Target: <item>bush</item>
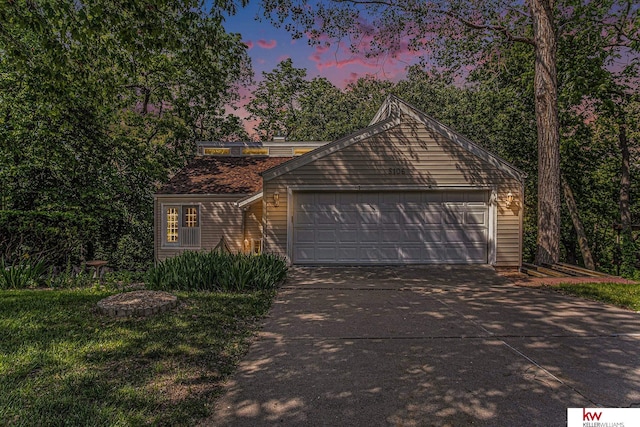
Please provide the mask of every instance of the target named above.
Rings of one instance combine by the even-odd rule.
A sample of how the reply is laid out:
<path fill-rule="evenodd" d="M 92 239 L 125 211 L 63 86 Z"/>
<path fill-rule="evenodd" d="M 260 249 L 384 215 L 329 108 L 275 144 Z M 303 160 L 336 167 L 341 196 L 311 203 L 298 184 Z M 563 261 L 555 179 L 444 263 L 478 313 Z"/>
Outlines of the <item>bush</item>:
<path fill-rule="evenodd" d="M 46 259 L 48 264 L 61 266 L 69 263 L 78 264 L 85 254 L 87 244 L 91 241 L 97 230 L 97 224 L 94 219 L 86 215 L 76 212 L 0 210 L 0 257 L 13 264 L 22 262 L 22 258 L 27 255 L 33 258 Z"/>
<path fill-rule="evenodd" d="M 286 263 L 281 257 L 269 254 L 254 255 L 234 254 L 215 252 L 196 252 L 188 251 L 160 263 L 147 272 L 146 284 L 148 288 L 162 290 L 182 290 L 191 291 L 214 290 L 240 292 L 275 288 L 281 282 L 285 279 L 287 270 Z"/>
<path fill-rule="evenodd" d="M 4 259 L 0 259 L 0 289 L 22 289 L 39 285 L 43 275 L 46 271 L 46 267 L 43 261 L 38 261 L 22 260 L 18 263 L 13 265 L 8 265 Z"/>

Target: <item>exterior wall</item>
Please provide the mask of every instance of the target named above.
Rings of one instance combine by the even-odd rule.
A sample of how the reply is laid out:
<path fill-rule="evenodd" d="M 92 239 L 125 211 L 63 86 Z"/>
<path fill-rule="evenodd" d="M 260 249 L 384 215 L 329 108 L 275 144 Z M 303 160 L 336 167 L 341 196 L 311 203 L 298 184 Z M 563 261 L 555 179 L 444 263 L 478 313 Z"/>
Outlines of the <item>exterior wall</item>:
<path fill-rule="evenodd" d="M 250 242 L 253 240 L 258 240 L 262 239 L 262 222 L 263 204 L 261 200 L 250 205 L 244 213 L 244 219 L 245 223 L 244 230 L 244 238 Z M 245 249 L 245 251 L 249 251 L 250 247 Z"/>
<path fill-rule="evenodd" d="M 241 251 L 243 247 L 243 211 L 233 203 L 246 195 L 191 195 L 187 196 L 181 195 L 156 195 L 154 202 L 154 248 L 156 261 L 160 261 L 183 252 L 186 248 L 174 247 L 163 247 L 162 219 L 162 204 L 187 205 L 200 205 L 200 239 L 201 243 L 200 250 L 212 250 L 219 242 L 223 235 L 231 251 Z M 193 247 L 186 250 L 194 250 Z"/>
<path fill-rule="evenodd" d="M 287 256 L 288 210 L 289 197 L 296 188 L 309 190 L 315 186 L 329 190 L 387 189 L 391 190 L 395 187 L 405 189 L 484 188 L 494 190 L 497 196 L 496 267 L 515 267 L 521 264 L 522 185 L 518 180 L 419 123 L 405 118 L 402 123 L 386 131 L 362 140 L 340 150 L 265 182 L 263 190 L 266 209 L 263 221 L 264 226 L 265 250 Z M 511 208 L 506 208 L 506 194 L 510 191 L 516 196 Z M 273 195 L 276 191 L 280 194 L 279 207 L 273 206 Z"/>

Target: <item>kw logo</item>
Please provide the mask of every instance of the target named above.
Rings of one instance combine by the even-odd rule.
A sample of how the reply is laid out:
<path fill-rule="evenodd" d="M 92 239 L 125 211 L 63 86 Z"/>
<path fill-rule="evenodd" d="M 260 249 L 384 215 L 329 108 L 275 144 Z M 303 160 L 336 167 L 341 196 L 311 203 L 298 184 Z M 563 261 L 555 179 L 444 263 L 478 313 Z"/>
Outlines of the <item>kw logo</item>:
<path fill-rule="evenodd" d="M 602 415 L 602 412 L 587 412 L 585 408 L 583 408 L 583 421 L 599 421 Z"/>

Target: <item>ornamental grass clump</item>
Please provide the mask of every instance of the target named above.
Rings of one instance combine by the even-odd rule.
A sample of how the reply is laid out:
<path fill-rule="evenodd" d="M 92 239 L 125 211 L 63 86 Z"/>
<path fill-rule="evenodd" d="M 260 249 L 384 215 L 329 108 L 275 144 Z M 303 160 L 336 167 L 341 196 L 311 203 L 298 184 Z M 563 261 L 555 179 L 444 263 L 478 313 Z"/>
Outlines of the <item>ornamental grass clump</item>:
<path fill-rule="evenodd" d="M 148 288 L 161 290 L 214 291 L 240 292 L 275 288 L 286 276 L 287 269 L 285 260 L 275 255 L 267 254 L 255 255 L 233 254 L 218 252 L 195 252 L 189 251 L 172 258 L 167 259 L 148 271 L 146 283 Z"/>
<path fill-rule="evenodd" d="M 23 289 L 40 285 L 44 274 L 46 271 L 46 267 L 44 261 L 33 261 L 26 259 L 14 265 L 8 265 L 4 259 L 0 259 L 0 289 Z"/>

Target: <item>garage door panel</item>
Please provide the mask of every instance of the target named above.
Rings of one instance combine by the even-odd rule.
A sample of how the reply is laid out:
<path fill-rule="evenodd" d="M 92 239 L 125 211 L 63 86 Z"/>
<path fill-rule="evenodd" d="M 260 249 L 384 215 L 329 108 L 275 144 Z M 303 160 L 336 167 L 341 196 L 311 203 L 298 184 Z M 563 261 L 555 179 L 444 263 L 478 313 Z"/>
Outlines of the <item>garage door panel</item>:
<path fill-rule="evenodd" d="M 421 262 L 423 258 L 423 251 L 421 246 L 406 246 L 398 248 L 398 257 L 399 261 L 414 263 Z"/>
<path fill-rule="evenodd" d="M 460 260 L 470 262 L 486 262 L 486 247 L 478 245 L 447 245 L 445 249 L 445 262 L 457 262 Z"/>
<path fill-rule="evenodd" d="M 378 243 L 380 240 L 380 230 L 378 227 L 374 226 L 361 225 L 361 228 L 358 229 L 358 238 L 359 242 L 364 243 Z"/>
<path fill-rule="evenodd" d="M 316 230 L 316 242 L 321 243 L 336 243 L 337 239 L 337 230 L 335 229 L 320 229 Z"/>
<path fill-rule="evenodd" d="M 301 225 L 311 225 L 315 224 L 315 214 L 314 212 L 304 211 L 298 211 L 295 216 L 296 220 L 296 224 Z"/>
<path fill-rule="evenodd" d="M 449 206 L 443 214 L 443 223 L 449 225 L 464 225 L 464 213 L 462 212 L 451 209 Z"/>
<path fill-rule="evenodd" d="M 315 248 L 313 247 L 299 245 L 295 245 L 294 250 L 294 259 L 298 262 L 311 262 L 315 261 Z"/>
<path fill-rule="evenodd" d="M 485 192 L 479 191 L 477 192 L 467 192 L 467 201 L 469 205 L 482 205 L 487 203 L 488 201 L 488 192 Z"/>
<path fill-rule="evenodd" d="M 379 223 L 379 219 L 380 217 L 379 212 L 375 211 L 360 211 L 359 214 L 359 223 L 362 224 L 373 224 L 375 225 Z"/>
<path fill-rule="evenodd" d="M 343 262 L 358 262 L 358 248 L 355 246 L 340 246 L 337 251 L 337 258 Z"/>
<path fill-rule="evenodd" d="M 469 247 L 472 243 L 469 242 L 485 241 L 485 229 L 447 229 L 443 234 L 446 242 L 453 243 L 462 243 L 460 244 L 468 243 Z"/>
<path fill-rule="evenodd" d="M 330 211 L 324 211 L 322 212 L 317 212 L 315 215 L 315 223 L 318 225 L 331 225 L 339 223 L 338 219 L 338 215 L 337 215 Z"/>
<path fill-rule="evenodd" d="M 443 213 L 441 209 L 435 210 L 437 209 L 431 209 L 425 210 L 422 214 L 422 224 L 429 225 L 433 225 L 440 226 L 443 221 Z"/>
<path fill-rule="evenodd" d="M 356 229 L 352 228 L 346 229 L 341 227 L 338 231 L 337 236 L 339 244 L 340 243 L 357 243 L 358 239 L 358 234 Z"/>
<path fill-rule="evenodd" d="M 483 211 L 478 212 L 477 210 L 473 212 L 466 212 L 465 215 L 465 221 L 464 221 L 466 225 L 480 225 L 484 226 L 488 224 L 487 217 L 487 213 Z"/>
<path fill-rule="evenodd" d="M 356 225 L 358 222 L 358 215 L 356 211 L 355 210 L 351 212 L 341 211 L 338 215 L 338 219 L 340 224 L 344 225 L 347 224 L 352 225 Z"/>
<path fill-rule="evenodd" d="M 446 234 L 442 229 L 438 228 L 436 229 L 424 229 L 417 233 L 416 234 L 419 242 L 430 243 L 441 243 L 443 240 L 443 234 Z"/>
<path fill-rule="evenodd" d="M 321 262 L 336 261 L 336 252 L 335 247 L 327 247 L 319 246 L 315 248 L 315 260 Z"/>
<path fill-rule="evenodd" d="M 315 193 L 316 196 L 315 203 L 322 206 L 333 205 L 337 204 L 337 194 L 335 193 L 327 193 L 322 192 L 318 193 Z"/>
<path fill-rule="evenodd" d="M 369 192 L 295 193 L 292 262 L 301 264 L 324 263 L 378 264 L 389 263 L 487 263 L 488 245 L 488 191 L 437 191 L 409 192 Z"/>
<path fill-rule="evenodd" d="M 402 214 L 397 211 L 380 211 L 380 224 L 384 226 L 402 224 Z"/>
<path fill-rule="evenodd" d="M 315 240 L 315 230 L 311 229 L 301 228 L 296 228 L 294 231 L 294 242 L 297 244 L 313 243 Z"/>
<path fill-rule="evenodd" d="M 380 235 L 382 243 L 400 243 L 404 241 L 404 234 L 400 228 L 401 227 L 386 227 L 380 231 L 381 235 Z"/>

